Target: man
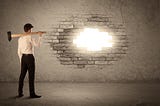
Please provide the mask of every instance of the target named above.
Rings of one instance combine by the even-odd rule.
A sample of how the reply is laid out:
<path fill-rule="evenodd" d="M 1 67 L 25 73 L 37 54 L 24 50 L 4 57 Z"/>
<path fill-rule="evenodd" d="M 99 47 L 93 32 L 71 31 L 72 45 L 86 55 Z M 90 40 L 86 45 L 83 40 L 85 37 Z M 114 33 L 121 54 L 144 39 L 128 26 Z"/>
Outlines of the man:
<path fill-rule="evenodd" d="M 18 97 L 22 97 L 23 95 L 23 91 L 24 79 L 28 69 L 29 79 L 29 85 L 30 97 L 33 98 L 39 98 L 42 96 L 36 95 L 35 90 L 34 84 L 35 74 L 35 67 L 34 50 L 34 46 L 39 46 L 40 44 L 40 43 L 42 36 L 43 32 L 38 32 L 35 34 L 39 34 L 40 35 L 37 43 L 35 40 L 36 39 L 34 39 L 29 35 L 25 36 L 21 36 L 18 41 L 18 55 L 20 60 L 21 66 L 21 71 L 19 79 L 18 96 Z M 24 31 L 27 35 L 28 34 L 32 32 L 32 28 L 33 28 L 32 24 L 28 23 L 24 25 Z"/>

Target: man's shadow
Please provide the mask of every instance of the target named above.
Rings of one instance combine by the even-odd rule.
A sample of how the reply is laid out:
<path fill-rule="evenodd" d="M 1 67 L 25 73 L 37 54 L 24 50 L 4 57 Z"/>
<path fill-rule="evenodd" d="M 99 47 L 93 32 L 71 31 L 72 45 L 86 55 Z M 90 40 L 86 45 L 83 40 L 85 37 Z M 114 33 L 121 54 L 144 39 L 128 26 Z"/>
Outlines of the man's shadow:
<path fill-rule="evenodd" d="M 24 97 L 15 96 L 7 98 L 12 100 L 17 99 L 33 99 L 35 98 L 31 98 L 28 96 L 29 97 Z"/>

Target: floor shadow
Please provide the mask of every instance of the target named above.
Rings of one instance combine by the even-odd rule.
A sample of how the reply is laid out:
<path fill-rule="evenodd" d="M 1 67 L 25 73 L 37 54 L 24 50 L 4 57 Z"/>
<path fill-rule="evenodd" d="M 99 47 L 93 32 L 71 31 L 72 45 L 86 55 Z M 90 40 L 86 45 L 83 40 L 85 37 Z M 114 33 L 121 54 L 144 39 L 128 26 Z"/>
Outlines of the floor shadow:
<path fill-rule="evenodd" d="M 41 99 L 39 98 L 31 98 L 30 96 L 26 97 L 13 96 L 11 97 L 7 98 L 11 100 L 18 99 Z"/>
<path fill-rule="evenodd" d="M 29 97 L 25 97 L 22 99 L 33 99 L 31 98 L 28 96 Z"/>
<path fill-rule="evenodd" d="M 18 96 L 13 96 L 8 98 L 9 99 L 14 99 L 23 98 Z"/>
<path fill-rule="evenodd" d="M 27 97 L 22 98 L 25 99 L 41 99 L 39 98 L 32 98 L 29 96 Z"/>

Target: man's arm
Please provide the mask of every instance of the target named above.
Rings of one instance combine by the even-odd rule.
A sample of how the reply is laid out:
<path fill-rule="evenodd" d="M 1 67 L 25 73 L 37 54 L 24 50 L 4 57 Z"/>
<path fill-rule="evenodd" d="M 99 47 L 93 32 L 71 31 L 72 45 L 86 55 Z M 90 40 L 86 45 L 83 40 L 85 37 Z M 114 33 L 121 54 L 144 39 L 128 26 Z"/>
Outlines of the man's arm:
<path fill-rule="evenodd" d="M 40 36 L 37 41 L 33 38 L 31 40 L 32 44 L 36 47 L 39 47 L 40 45 L 40 44 L 42 37 Z"/>
<path fill-rule="evenodd" d="M 40 35 L 38 41 L 36 43 L 36 40 L 32 38 L 31 37 L 31 41 L 33 45 L 34 46 L 39 47 L 40 45 L 40 44 L 42 37 L 42 33 L 38 34 Z"/>

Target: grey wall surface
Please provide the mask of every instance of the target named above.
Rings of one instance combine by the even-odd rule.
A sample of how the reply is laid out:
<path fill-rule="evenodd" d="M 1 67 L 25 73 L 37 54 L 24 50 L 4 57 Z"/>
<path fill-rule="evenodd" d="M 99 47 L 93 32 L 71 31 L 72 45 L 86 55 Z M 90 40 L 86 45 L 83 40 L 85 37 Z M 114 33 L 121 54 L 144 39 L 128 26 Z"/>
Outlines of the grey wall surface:
<path fill-rule="evenodd" d="M 59 21 L 61 21 L 72 15 L 89 14 L 105 14 L 109 16 L 113 17 L 114 22 L 124 22 L 126 28 L 126 32 L 129 40 L 129 44 L 127 54 L 120 60 L 111 65 L 95 66 L 91 66 L 80 69 L 76 67 L 72 66 L 65 65 L 61 65 L 59 61 L 53 53 L 49 46 L 43 40 L 40 48 L 36 48 L 35 52 L 36 64 L 36 81 L 49 81 L 88 82 L 106 82 L 115 81 L 119 82 L 126 81 L 154 81 L 160 79 L 160 24 L 159 26 L 160 18 L 160 0 L 29 0 L 0 0 L 0 61 L 0 81 L 17 81 L 20 73 L 20 66 L 18 57 L 17 52 L 17 38 L 16 38 L 10 42 L 7 41 L 6 32 L 10 30 L 14 33 L 23 33 L 23 24 L 30 22 L 35 26 L 33 31 L 43 30 L 47 31 L 51 31 L 53 27 L 57 25 Z"/>

